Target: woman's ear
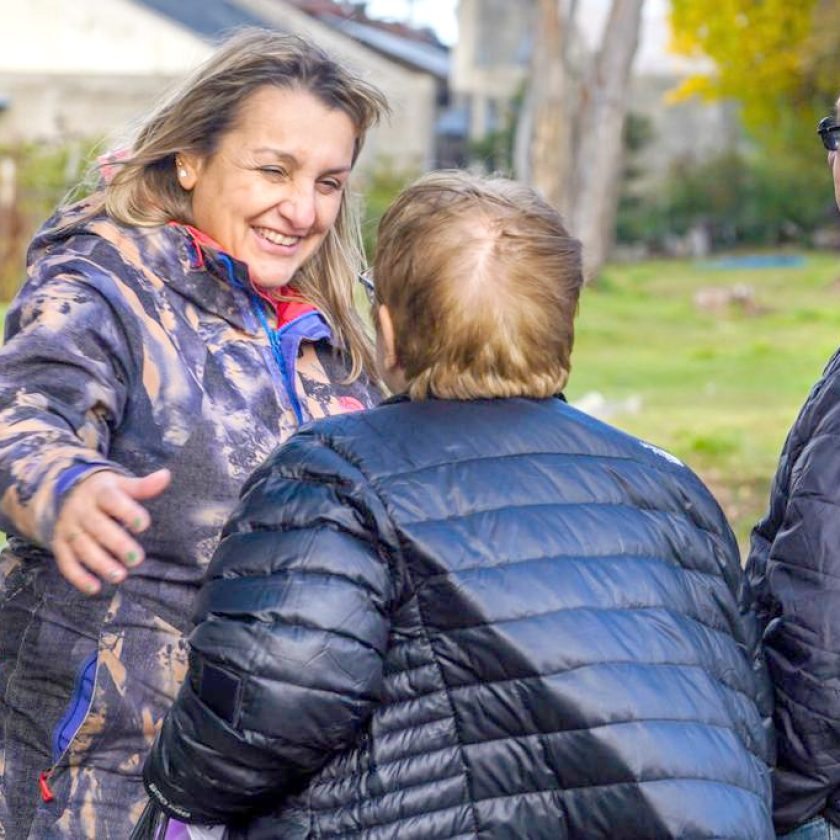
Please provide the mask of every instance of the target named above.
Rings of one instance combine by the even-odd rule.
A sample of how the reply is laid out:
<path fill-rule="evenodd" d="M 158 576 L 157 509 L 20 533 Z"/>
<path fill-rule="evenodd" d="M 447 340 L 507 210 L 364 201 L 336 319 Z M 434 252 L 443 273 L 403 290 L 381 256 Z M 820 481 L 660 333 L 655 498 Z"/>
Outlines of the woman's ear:
<path fill-rule="evenodd" d="M 187 191 L 191 191 L 196 185 L 201 168 L 202 161 L 198 156 L 188 153 L 178 153 L 175 158 L 176 174 L 176 178 L 180 186 Z"/>

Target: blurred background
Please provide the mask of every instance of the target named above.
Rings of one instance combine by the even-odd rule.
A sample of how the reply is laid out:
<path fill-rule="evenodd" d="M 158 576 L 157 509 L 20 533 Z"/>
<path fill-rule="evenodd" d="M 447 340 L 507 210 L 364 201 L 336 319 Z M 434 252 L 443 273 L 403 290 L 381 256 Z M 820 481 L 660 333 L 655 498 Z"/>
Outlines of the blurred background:
<path fill-rule="evenodd" d="M 366 246 L 373 249 L 377 219 L 402 185 L 427 169 L 457 166 L 509 174 L 533 184 L 558 206 L 585 247 L 587 287 L 582 297 L 570 397 L 579 407 L 673 451 L 704 477 L 729 515 L 744 549 L 750 528 L 763 511 L 784 434 L 840 336 L 840 222 L 816 122 L 832 111 L 840 86 L 840 0 L 433 0 L 27 0 L 0 4 L 0 313 L 22 282 L 27 240 L 98 155 L 131 143 L 131 127 L 232 28 L 257 24 L 307 36 L 384 89 L 393 104 L 393 118 L 372 133 L 354 181 L 364 201 Z"/>

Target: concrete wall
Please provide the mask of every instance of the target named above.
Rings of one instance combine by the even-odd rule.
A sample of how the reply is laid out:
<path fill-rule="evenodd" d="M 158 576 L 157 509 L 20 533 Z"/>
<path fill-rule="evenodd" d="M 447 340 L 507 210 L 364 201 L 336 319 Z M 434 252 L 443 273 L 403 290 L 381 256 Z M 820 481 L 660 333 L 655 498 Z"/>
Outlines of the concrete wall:
<path fill-rule="evenodd" d="M 0 113 L 0 145 L 25 140 L 58 141 L 83 137 L 119 136 L 127 134 L 127 128 L 149 111 L 166 91 L 213 51 L 208 43 L 172 21 L 129 0 L 20 0 L 4 4 L 0 16 L 0 98 L 8 99 L 10 107 Z M 393 108 L 393 116 L 371 133 L 359 163 L 360 169 L 370 168 L 376 158 L 388 157 L 397 168 L 424 170 L 434 163 L 434 127 L 437 114 L 435 78 L 394 63 L 278 0 L 238 0 L 239 4 L 280 29 L 307 36 L 385 91 Z"/>
<path fill-rule="evenodd" d="M 194 35 L 130 0 L 11 0 L 3 3 L 0 13 L 0 73 L 147 76 L 170 77 L 182 74 L 210 53 L 210 47 Z"/>
<path fill-rule="evenodd" d="M 51 142 L 91 138 L 115 142 L 129 135 L 132 124 L 151 110 L 164 92 L 174 81 L 172 77 L 128 75 L 88 75 L 40 73 L 11 74 L 0 71 L 0 93 L 9 97 L 11 106 L 0 114 L 0 144 L 10 144 L 22 141 Z"/>

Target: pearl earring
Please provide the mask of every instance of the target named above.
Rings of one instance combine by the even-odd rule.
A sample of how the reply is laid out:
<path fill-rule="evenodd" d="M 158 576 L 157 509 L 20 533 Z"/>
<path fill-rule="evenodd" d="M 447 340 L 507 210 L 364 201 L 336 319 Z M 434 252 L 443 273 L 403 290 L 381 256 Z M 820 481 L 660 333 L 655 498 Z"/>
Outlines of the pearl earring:
<path fill-rule="evenodd" d="M 178 171 L 179 177 L 182 179 L 186 178 L 188 174 L 186 169 L 182 167 Z"/>

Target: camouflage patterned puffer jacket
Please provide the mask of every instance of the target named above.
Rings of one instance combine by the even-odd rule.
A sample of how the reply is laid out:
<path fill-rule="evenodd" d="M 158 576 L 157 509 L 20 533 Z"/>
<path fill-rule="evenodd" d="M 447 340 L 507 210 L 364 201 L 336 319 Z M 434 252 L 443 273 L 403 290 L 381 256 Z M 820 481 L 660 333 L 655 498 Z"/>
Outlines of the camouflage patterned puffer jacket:
<path fill-rule="evenodd" d="M 84 209 L 80 204 L 48 222 L 30 249 L 28 278 L 7 316 L 5 345 L 0 352 L 0 526 L 10 537 L 0 561 L 0 733 L 0 839 L 23 840 L 127 838 L 146 800 L 140 778 L 144 756 L 185 672 L 185 641 L 192 601 L 219 532 L 247 475 L 304 420 L 368 406 L 377 396 L 366 381 L 340 385 L 347 373 L 322 316 L 307 306 L 292 304 L 291 318 L 279 324 L 248 285 L 246 266 L 202 245 L 187 227 L 127 228 L 102 217 L 65 229 Z M 98 597 L 83 596 L 61 578 L 47 549 L 63 496 L 83 475 L 105 466 L 138 476 L 168 466 L 173 481 L 162 497 L 147 503 L 154 524 L 141 537 L 148 558 L 119 587 L 104 584 Z"/>

